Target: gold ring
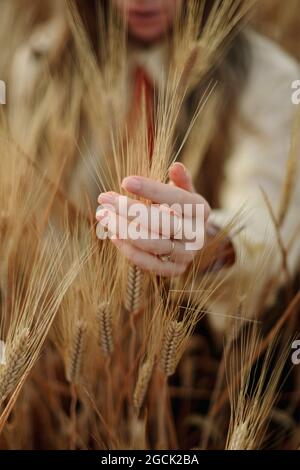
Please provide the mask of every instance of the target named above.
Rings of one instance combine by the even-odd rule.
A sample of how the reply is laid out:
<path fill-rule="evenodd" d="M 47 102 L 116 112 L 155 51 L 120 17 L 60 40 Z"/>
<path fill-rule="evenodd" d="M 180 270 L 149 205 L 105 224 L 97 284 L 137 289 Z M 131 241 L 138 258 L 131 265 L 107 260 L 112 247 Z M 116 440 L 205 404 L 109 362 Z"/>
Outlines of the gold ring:
<path fill-rule="evenodd" d="M 163 262 L 170 262 L 175 249 L 175 242 L 172 240 L 170 240 L 172 245 L 170 252 L 168 254 L 160 255 L 157 257 Z"/>

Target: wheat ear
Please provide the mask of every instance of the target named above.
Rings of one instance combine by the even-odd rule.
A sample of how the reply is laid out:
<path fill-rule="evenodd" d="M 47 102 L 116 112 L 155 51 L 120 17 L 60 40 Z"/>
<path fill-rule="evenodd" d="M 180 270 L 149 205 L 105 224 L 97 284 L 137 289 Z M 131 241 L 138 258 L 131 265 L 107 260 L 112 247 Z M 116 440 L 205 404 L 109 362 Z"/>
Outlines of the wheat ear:
<path fill-rule="evenodd" d="M 233 432 L 229 443 L 227 447 L 227 450 L 251 450 L 249 447 L 249 423 L 247 420 L 237 425 Z"/>
<path fill-rule="evenodd" d="M 144 402 L 149 386 L 152 375 L 154 364 L 154 362 L 152 358 L 145 361 L 141 366 L 139 370 L 138 377 L 136 385 L 133 396 L 133 404 L 134 410 L 137 415 L 139 414 Z"/>
<path fill-rule="evenodd" d="M 166 330 L 163 340 L 162 350 L 161 353 L 160 366 L 162 370 L 167 377 L 173 375 L 176 369 L 178 360 L 178 353 L 182 340 L 185 331 L 183 322 L 179 322 L 175 320 L 171 321 Z"/>
<path fill-rule="evenodd" d="M 100 304 L 97 317 L 99 326 L 99 331 L 98 342 L 101 349 L 105 356 L 110 356 L 113 352 L 114 347 L 113 340 L 113 329 L 112 324 L 111 311 L 109 303 L 104 302 Z"/>
<path fill-rule="evenodd" d="M 84 353 L 86 348 L 87 340 L 87 326 L 86 322 L 80 320 L 75 323 L 74 328 L 74 334 L 69 353 L 67 357 L 66 372 L 66 376 L 68 381 L 75 384 L 78 383 L 80 374 L 82 370 L 83 358 Z"/>
<path fill-rule="evenodd" d="M 288 159 L 286 164 L 286 168 L 283 188 L 279 207 L 278 218 L 278 223 L 281 228 L 284 223 L 294 193 L 299 164 L 298 161 L 300 142 L 299 136 L 300 120 L 300 110 L 296 116 L 295 122 L 293 128 L 291 139 L 291 147 L 289 153 Z"/>
<path fill-rule="evenodd" d="M 21 379 L 26 367 L 26 361 L 28 348 L 29 338 L 29 329 L 24 329 L 13 341 L 12 345 L 8 352 L 6 356 L 5 364 L 0 367 L 0 402 L 4 400 L 14 389 L 18 384 Z"/>
<path fill-rule="evenodd" d="M 134 265 L 130 265 L 128 271 L 128 277 L 125 302 L 125 307 L 127 311 L 134 314 L 139 310 L 141 305 L 142 291 L 142 271 L 138 267 Z"/>

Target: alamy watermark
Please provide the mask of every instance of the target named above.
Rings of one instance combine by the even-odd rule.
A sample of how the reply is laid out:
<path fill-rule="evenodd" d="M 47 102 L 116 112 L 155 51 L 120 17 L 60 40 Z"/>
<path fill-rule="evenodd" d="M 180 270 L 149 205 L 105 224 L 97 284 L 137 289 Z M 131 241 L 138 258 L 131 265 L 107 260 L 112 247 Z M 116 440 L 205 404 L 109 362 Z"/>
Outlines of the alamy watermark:
<path fill-rule="evenodd" d="M 0 80 L 0 105 L 5 105 L 6 103 L 6 83 L 2 80 Z"/>
<path fill-rule="evenodd" d="M 295 105 L 299 105 L 300 103 L 300 80 L 295 80 L 294 82 L 293 80 L 291 87 L 294 91 L 292 94 L 292 103 Z"/>
<path fill-rule="evenodd" d="M 97 218 L 99 221 L 96 232 L 99 239 L 116 238 L 123 240 L 148 240 L 171 239 L 183 241 L 186 250 L 199 250 L 203 248 L 205 235 L 205 208 L 203 204 L 174 204 L 170 206 L 166 205 L 147 205 L 139 202 L 128 204 L 128 199 L 124 196 L 119 196 L 117 206 L 106 204 L 98 208 L 97 213 Z"/>
<path fill-rule="evenodd" d="M 292 353 L 291 360 L 294 365 L 300 365 L 300 340 L 294 340 L 291 347 L 291 349 L 295 351 Z"/>
<path fill-rule="evenodd" d="M 0 365 L 4 365 L 5 363 L 5 347 L 6 347 L 4 342 L 0 340 Z"/>

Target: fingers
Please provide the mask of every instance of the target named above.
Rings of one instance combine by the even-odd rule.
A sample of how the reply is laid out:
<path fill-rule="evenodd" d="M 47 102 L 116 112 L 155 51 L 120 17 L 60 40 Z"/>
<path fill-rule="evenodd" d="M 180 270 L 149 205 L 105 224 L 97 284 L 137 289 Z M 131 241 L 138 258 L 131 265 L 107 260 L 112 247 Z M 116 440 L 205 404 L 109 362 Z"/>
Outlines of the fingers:
<path fill-rule="evenodd" d="M 172 183 L 176 186 L 187 191 L 191 192 L 195 192 L 195 190 L 193 184 L 191 175 L 182 163 L 176 162 L 170 167 L 169 172 L 169 178 Z"/>
<path fill-rule="evenodd" d="M 197 215 L 195 218 L 174 214 L 168 207 L 156 205 L 145 205 L 145 204 L 115 193 L 105 193 L 99 196 L 99 202 L 103 204 L 98 209 L 96 217 L 100 220 L 111 213 L 114 213 L 113 221 L 117 226 L 119 237 L 123 239 L 132 238 L 129 232 L 136 234 L 138 226 L 142 234 L 142 238 L 150 238 L 154 239 L 163 238 L 172 238 L 183 241 L 191 241 L 196 239 L 198 243 L 194 244 L 194 249 L 198 249 L 202 248 L 204 233 L 202 238 L 200 235 L 204 230 L 204 224 L 203 205 L 197 206 Z M 112 201 L 109 203 L 103 203 L 103 201 Z M 111 230 L 115 233 L 117 230 Z"/>
<path fill-rule="evenodd" d="M 147 229 L 131 220 L 130 226 L 126 217 L 121 216 L 114 211 L 100 206 L 96 214 L 96 218 L 101 224 L 103 226 L 107 228 L 109 233 L 121 239 L 129 239 L 134 240 L 138 238 L 147 239 L 151 237 Z"/>
<path fill-rule="evenodd" d="M 185 264 L 176 264 L 171 262 L 165 261 L 164 262 L 160 260 L 155 256 L 144 251 L 140 250 L 127 241 L 116 239 L 112 240 L 112 242 L 120 251 L 125 257 L 138 267 L 143 270 L 151 272 L 166 277 L 174 277 L 183 274 L 186 269 L 187 265 Z"/>
<path fill-rule="evenodd" d="M 122 187 L 129 192 L 159 204 L 165 204 L 172 206 L 175 204 L 180 206 L 183 211 L 184 205 L 189 206 L 192 215 L 196 215 L 196 205 L 204 205 L 205 221 L 208 217 L 210 209 L 208 204 L 204 198 L 198 194 L 189 192 L 180 188 L 155 181 L 148 178 L 136 176 L 132 176 L 124 179 L 122 183 Z"/>
<path fill-rule="evenodd" d="M 160 238 L 153 238 L 153 234 L 149 233 L 144 227 L 140 226 L 133 227 L 132 230 L 126 231 L 122 230 L 128 225 L 127 219 L 108 209 L 102 209 L 97 211 L 96 217 L 102 226 L 107 228 L 113 238 L 117 238 L 128 241 L 133 246 L 143 251 L 156 255 L 166 255 L 171 254 L 171 261 L 177 263 L 189 263 L 194 259 L 195 251 L 185 249 L 185 245 L 179 241 Z"/>
<path fill-rule="evenodd" d="M 155 205 L 147 205 L 136 200 L 111 192 L 107 193 L 100 194 L 98 201 L 103 207 L 112 210 L 122 217 L 128 219 L 128 221 L 132 221 L 137 218 L 140 225 L 150 231 L 150 232 L 160 234 L 169 238 L 175 235 L 178 231 L 182 224 L 181 219 L 180 221 L 181 214 L 176 215 L 165 206 Z"/>
<path fill-rule="evenodd" d="M 175 263 L 183 264 L 192 262 L 195 256 L 195 251 L 187 251 L 182 243 L 177 241 L 165 240 L 150 240 L 139 239 L 135 240 L 129 240 L 130 243 L 137 248 L 157 256 L 170 255 L 170 262 Z"/>
<path fill-rule="evenodd" d="M 164 184 L 147 178 L 136 176 L 127 177 L 123 180 L 122 187 L 129 192 L 141 198 L 148 200 L 150 204 L 145 204 L 141 202 L 113 192 L 100 194 L 99 201 L 102 206 L 97 212 L 97 218 L 102 226 L 106 227 L 112 236 L 111 240 L 124 255 L 134 264 L 144 270 L 150 271 L 162 276 L 171 277 L 180 275 L 185 271 L 199 249 L 203 248 L 204 238 L 204 227 L 210 211 L 208 203 L 199 195 L 195 193 L 191 176 L 182 164 L 176 162 L 169 170 L 170 184 Z M 170 259 L 163 260 L 158 257 L 164 255 L 170 255 Z"/>

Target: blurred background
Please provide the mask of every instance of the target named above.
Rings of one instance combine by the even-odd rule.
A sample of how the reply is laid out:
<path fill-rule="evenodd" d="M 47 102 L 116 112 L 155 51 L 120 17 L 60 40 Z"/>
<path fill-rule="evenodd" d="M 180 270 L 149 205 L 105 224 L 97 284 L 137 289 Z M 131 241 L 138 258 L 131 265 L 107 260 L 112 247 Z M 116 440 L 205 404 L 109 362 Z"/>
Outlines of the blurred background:
<path fill-rule="evenodd" d="M 300 0 L 258 0 L 254 20 L 255 27 L 266 35 L 282 44 L 282 46 L 300 59 Z M 15 3 L 18 8 L 16 15 L 29 16 L 31 5 L 39 5 L 39 9 L 38 14 L 40 18 L 46 18 L 51 12 L 62 4 L 65 0 L 0 0 L 0 6 L 2 7 L 6 4 L 10 4 Z M 1 25 L 1 17 L 0 19 L 0 27 Z"/>
<path fill-rule="evenodd" d="M 300 60 L 300 0 L 288 0 L 284 1 L 280 0 L 258 0 L 254 21 L 255 27 L 262 33 L 279 43 L 290 53 Z"/>

